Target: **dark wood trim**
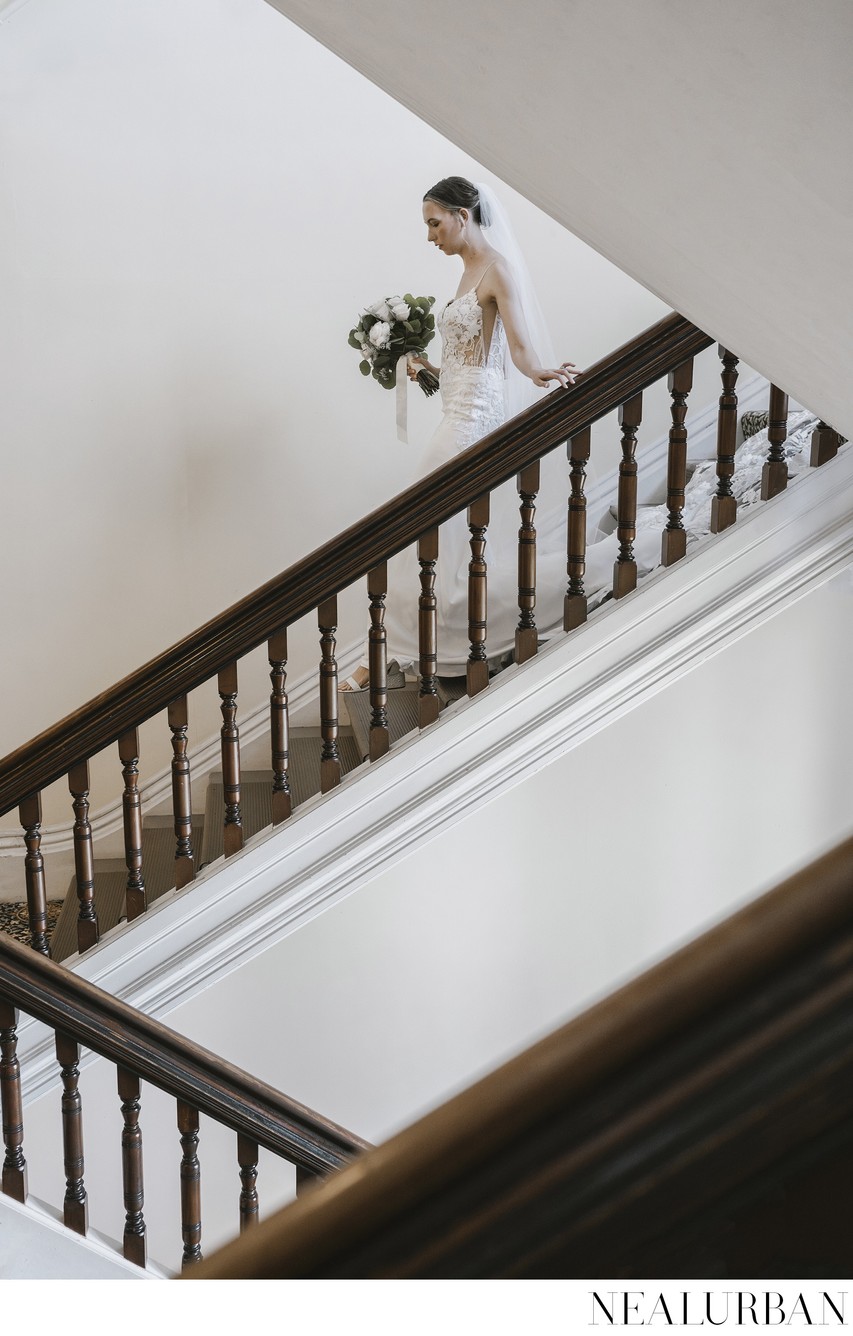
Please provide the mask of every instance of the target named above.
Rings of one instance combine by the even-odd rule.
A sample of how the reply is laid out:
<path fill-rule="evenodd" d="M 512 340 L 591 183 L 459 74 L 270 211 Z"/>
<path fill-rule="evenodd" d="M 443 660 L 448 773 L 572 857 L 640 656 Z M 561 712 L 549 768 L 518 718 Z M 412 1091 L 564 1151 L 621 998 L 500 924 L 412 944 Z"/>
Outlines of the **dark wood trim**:
<path fill-rule="evenodd" d="M 320 548 L 13 753 L 0 761 L 0 816 L 64 775 L 79 761 L 88 758 L 204 682 L 285 627 L 310 612 L 418 538 L 624 402 L 714 342 L 679 314 L 668 316 L 591 367 L 571 388 L 556 391 Z"/>
<path fill-rule="evenodd" d="M 366 1142 L 197 1045 L 9 937 L 0 934 L 0 998 L 101 1055 L 288 1160 L 321 1175 L 338 1168 L 369 1147 Z"/>
<path fill-rule="evenodd" d="M 824 1138 L 853 1142 L 853 839 L 848 841 L 374 1151 L 357 1166 L 260 1225 L 247 1247 L 238 1240 L 197 1271 L 199 1278 L 374 1276 L 561 1276 L 677 1274 L 669 1270 L 631 1270 L 631 1256 L 655 1235 L 673 1252 L 685 1231 L 746 1192 Z M 663 1254 L 646 1247 L 643 1261 L 649 1266 Z"/>

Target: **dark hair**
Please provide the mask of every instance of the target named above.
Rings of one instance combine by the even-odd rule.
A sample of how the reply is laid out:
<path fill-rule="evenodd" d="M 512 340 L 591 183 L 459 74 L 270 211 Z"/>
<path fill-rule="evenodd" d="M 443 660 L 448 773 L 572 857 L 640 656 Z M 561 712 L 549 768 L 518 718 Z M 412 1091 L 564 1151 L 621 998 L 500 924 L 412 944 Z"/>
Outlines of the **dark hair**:
<path fill-rule="evenodd" d="M 476 186 L 466 178 L 451 176 L 440 181 L 425 194 L 424 201 L 431 200 L 451 211 L 457 212 L 462 208 L 468 209 L 475 222 L 484 227 L 489 226 L 491 220 L 485 207 L 481 205 L 479 193 Z"/>

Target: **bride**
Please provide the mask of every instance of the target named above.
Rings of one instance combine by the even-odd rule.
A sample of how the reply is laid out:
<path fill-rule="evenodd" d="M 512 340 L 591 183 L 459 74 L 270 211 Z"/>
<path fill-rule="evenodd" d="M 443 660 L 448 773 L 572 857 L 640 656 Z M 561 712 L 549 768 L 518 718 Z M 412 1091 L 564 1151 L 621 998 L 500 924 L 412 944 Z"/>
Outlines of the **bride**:
<path fill-rule="evenodd" d="M 438 312 L 437 323 L 443 344 L 440 369 L 424 358 L 412 358 L 408 373 L 413 380 L 423 366 L 439 376 L 443 417 L 427 449 L 424 472 L 431 472 L 532 403 L 548 385 L 570 386 L 578 373 L 570 361 L 555 368 L 543 364 L 539 354 L 549 349 L 545 326 L 527 270 L 503 208 L 487 185 L 476 185 L 461 177 L 449 177 L 435 184 L 423 198 L 423 215 L 429 241 L 445 254 L 461 258 L 463 269 L 456 295 Z M 488 571 L 487 653 L 493 667 L 512 650 L 518 618 L 517 551 L 519 500 L 514 479 L 492 492 L 486 552 Z M 438 606 L 438 676 L 464 675 L 468 658 L 468 567 L 472 552 L 465 511 L 440 526 L 435 590 Z M 561 625 L 566 585 L 566 525 L 567 469 L 563 452 L 555 451 L 543 461 L 541 504 L 537 510 L 537 620 L 541 632 Z M 390 565 L 386 619 L 388 657 L 404 670 L 418 665 L 418 566 L 414 547 L 400 554 Z M 342 690 L 362 689 L 368 682 L 367 654 Z M 551 480 L 556 485 L 551 496 L 545 490 Z"/>

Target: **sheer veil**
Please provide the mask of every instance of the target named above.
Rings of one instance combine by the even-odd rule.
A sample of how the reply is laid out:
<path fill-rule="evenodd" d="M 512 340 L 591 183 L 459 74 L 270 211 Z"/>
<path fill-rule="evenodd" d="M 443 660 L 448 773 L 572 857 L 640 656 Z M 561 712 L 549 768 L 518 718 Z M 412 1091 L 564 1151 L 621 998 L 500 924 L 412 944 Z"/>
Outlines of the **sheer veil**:
<path fill-rule="evenodd" d="M 539 303 L 531 277 L 506 210 L 490 186 L 481 182 L 474 182 L 478 192 L 485 239 L 503 256 L 512 271 L 532 345 L 542 366 L 555 366 L 553 349 L 546 322 Z M 543 391 L 517 369 L 507 352 L 507 369 L 505 387 L 505 404 L 507 418 L 515 416 L 541 397 Z"/>

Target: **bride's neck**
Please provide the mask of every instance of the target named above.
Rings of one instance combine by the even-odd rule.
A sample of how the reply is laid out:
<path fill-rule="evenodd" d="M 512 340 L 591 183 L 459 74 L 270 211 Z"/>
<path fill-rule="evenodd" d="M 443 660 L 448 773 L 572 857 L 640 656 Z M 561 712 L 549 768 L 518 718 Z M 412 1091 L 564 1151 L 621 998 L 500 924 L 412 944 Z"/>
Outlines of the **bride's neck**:
<path fill-rule="evenodd" d="M 492 248 L 484 240 L 475 244 L 469 242 L 459 253 L 464 265 L 464 272 L 467 273 L 486 263 L 492 252 Z"/>

